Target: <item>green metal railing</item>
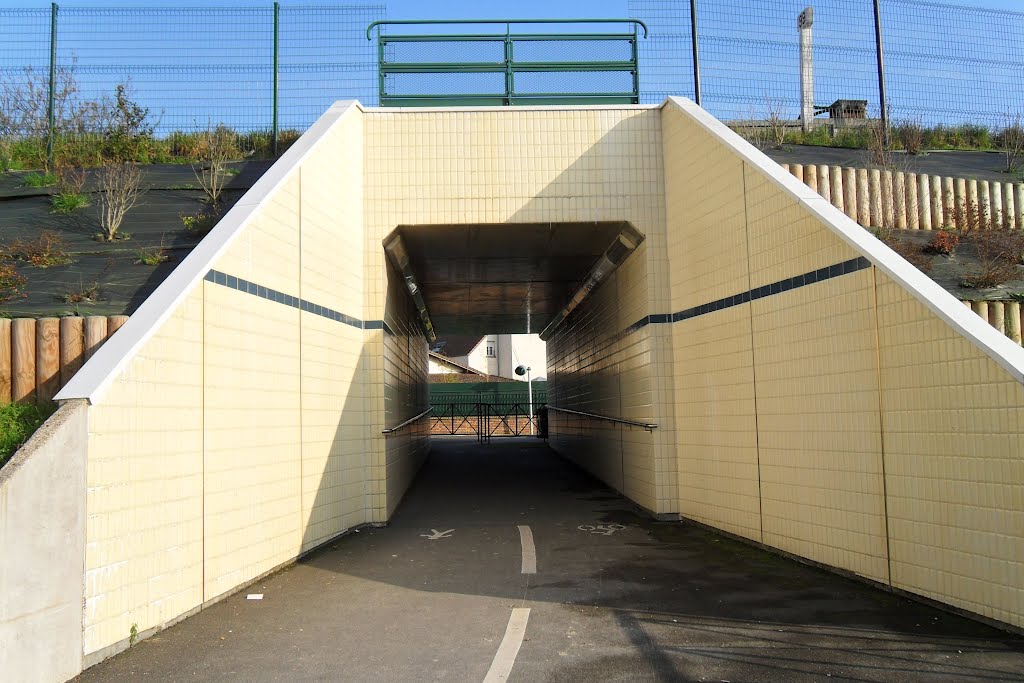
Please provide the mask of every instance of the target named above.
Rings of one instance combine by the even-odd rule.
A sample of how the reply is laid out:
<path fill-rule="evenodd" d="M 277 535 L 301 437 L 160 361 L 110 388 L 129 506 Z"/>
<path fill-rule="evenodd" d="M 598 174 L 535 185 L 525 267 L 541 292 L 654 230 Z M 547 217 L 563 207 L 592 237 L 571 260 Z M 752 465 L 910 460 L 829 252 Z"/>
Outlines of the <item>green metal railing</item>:
<path fill-rule="evenodd" d="M 536 20 L 374 21 L 367 29 L 367 40 L 377 29 L 379 102 L 381 106 L 484 106 L 582 104 L 635 104 L 639 102 L 640 84 L 638 40 L 647 35 L 647 28 L 642 21 L 631 19 L 582 19 L 578 20 Z M 439 33 L 385 34 L 382 28 L 393 25 L 435 26 L 459 24 L 495 24 L 504 26 L 504 32 L 477 34 Z M 584 32 L 577 33 L 513 32 L 513 25 L 569 24 L 617 24 L 630 26 L 629 32 L 604 33 Z"/>

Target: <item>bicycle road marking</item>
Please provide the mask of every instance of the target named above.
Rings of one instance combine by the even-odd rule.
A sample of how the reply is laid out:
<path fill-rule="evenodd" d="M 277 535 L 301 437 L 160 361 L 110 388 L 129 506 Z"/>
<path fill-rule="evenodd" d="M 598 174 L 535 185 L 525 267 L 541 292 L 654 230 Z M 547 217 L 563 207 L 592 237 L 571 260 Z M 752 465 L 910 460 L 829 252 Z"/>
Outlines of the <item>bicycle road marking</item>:
<path fill-rule="evenodd" d="M 577 529 L 581 531 L 587 531 L 593 534 L 603 535 L 608 536 L 613 534 L 618 531 L 621 531 L 627 528 L 625 525 L 614 523 L 606 525 L 587 525 L 587 524 L 578 526 Z"/>

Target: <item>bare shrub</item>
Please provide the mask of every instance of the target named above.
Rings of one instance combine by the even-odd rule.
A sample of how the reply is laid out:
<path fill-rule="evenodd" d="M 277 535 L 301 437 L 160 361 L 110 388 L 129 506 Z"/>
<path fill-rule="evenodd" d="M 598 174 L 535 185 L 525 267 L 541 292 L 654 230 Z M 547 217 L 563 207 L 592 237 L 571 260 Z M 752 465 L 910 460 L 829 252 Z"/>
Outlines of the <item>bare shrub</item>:
<path fill-rule="evenodd" d="M 193 172 L 210 202 L 216 205 L 220 200 L 225 185 L 230 176 L 227 172 L 227 163 L 242 156 L 236 133 L 225 126 L 219 125 L 214 128 L 208 129 L 201 134 L 198 149 L 200 163 L 193 165 Z"/>
<path fill-rule="evenodd" d="M 925 131 L 920 121 L 916 120 L 905 120 L 898 123 L 893 129 L 893 134 L 908 155 L 916 155 L 921 154 L 924 150 Z"/>
<path fill-rule="evenodd" d="M 69 264 L 72 260 L 63 237 L 59 233 L 44 230 L 34 239 L 15 239 L 2 250 L 5 257 L 15 260 L 24 262 L 39 268 Z"/>
<path fill-rule="evenodd" d="M 82 194 L 87 177 L 84 169 L 69 165 L 58 163 L 56 170 L 56 174 L 58 179 L 57 188 L 59 193 L 64 194 Z"/>
<path fill-rule="evenodd" d="M 970 241 L 976 249 L 979 268 L 965 277 L 962 285 L 973 288 L 986 288 L 993 287 L 1015 279 L 1020 275 L 1019 265 L 1024 257 L 1024 231 L 1003 229 L 998 227 L 986 230 L 977 230 L 971 234 Z"/>
<path fill-rule="evenodd" d="M 1003 151 L 1005 159 L 1005 172 L 1010 173 L 1016 172 L 1024 159 L 1024 123 L 1020 112 L 1006 114 L 1006 123 L 1000 135 L 1000 146 Z"/>
<path fill-rule="evenodd" d="M 777 149 L 781 149 L 785 141 L 786 129 L 786 121 L 783 115 L 783 108 L 781 103 L 778 99 L 765 95 L 765 105 L 767 129 L 767 139 L 773 148 Z"/>
<path fill-rule="evenodd" d="M 141 185 L 141 171 L 135 164 L 124 162 L 106 164 L 96 174 L 96 185 L 97 191 L 96 202 L 99 221 L 102 231 L 101 236 L 104 241 L 114 240 L 127 212 L 134 206 L 145 191 Z"/>

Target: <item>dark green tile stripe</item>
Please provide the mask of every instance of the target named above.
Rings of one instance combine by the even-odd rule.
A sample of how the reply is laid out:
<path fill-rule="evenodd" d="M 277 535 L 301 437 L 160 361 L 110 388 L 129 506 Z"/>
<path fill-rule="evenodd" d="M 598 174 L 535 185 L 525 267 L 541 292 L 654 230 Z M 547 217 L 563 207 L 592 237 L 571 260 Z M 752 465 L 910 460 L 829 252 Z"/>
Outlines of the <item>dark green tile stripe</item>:
<path fill-rule="evenodd" d="M 204 279 L 207 281 L 301 310 L 360 329 L 370 330 L 375 329 L 384 329 L 390 334 L 394 334 L 382 320 L 363 321 L 335 310 L 299 298 L 216 270 L 210 269 Z"/>

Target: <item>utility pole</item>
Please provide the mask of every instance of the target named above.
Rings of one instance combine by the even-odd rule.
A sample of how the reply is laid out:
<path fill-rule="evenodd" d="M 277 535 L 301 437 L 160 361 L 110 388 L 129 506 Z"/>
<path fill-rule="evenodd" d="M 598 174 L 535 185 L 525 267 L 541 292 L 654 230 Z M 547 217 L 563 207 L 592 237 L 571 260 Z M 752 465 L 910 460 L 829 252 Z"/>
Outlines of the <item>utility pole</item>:
<path fill-rule="evenodd" d="M 698 36 L 697 9 L 696 0 L 690 0 L 692 53 L 693 63 L 693 75 L 695 102 L 698 106 L 702 106 L 700 71 Z"/>

